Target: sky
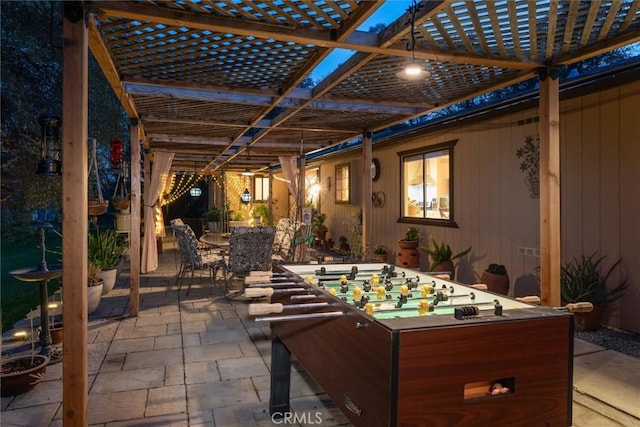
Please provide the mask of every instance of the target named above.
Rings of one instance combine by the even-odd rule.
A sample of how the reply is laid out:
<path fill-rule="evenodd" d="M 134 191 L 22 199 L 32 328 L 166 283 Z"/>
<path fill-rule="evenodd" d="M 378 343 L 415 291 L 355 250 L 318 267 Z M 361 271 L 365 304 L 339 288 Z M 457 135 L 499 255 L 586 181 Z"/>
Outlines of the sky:
<path fill-rule="evenodd" d="M 363 31 L 368 31 L 370 27 L 374 26 L 380 23 L 387 25 L 395 20 L 404 13 L 411 4 L 411 0 L 387 0 L 375 13 L 357 29 Z M 356 52 L 343 49 L 335 49 L 328 57 L 313 70 L 311 76 L 316 83 L 320 81 L 348 59 L 352 55 Z"/>

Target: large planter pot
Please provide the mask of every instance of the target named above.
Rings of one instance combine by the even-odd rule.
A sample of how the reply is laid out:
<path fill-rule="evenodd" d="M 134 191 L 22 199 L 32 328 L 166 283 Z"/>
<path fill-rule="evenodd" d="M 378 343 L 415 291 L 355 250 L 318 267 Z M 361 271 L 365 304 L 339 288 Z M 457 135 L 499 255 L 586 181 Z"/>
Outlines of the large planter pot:
<path fill-rule="evenodd" d="M 100 277 L 103 281 L 102 295 L 108 294 L 114 287 L 116 282 L 117 276 L 117 267 L 110 269 L 100 271 Z"/>
<path fill-rule="evenodd" d="M 599 328 L 601 323 L 602 317 L 604 313 L 605 306 L 599 305 L 594 305 L 591 312 L 584 312 L 574 313 L 574 319 L 575 329 L 578 331 L 586 331 L 595 330 Z"/>
<path fill-rule="evenodd" d="M 487 285 L 488 290 L 492 292 L 504 295 L 508 295 L 510 287 L 510 282 L 508 274 L 495 274 L 485 270 L 482 274 L 480 282 Z"/>
<path fill-rule="evenodd" d="M 46 372 L 46 367 L 49 362 L 49 357 L 44 355 L 25 355 L 9 358 L 2 361 L 0 371 L 0 383 L 1 393 L 2 397 L 15 395 L 23 393 L 31 389 L 42 380 Z"/>
<path fill-rule="evenodd" d="M 433 268 L 432 267 L 431 272 L 448 272 L 450 276 L 450 280 L 454 280 L 455 278 L 455 267 L 452 261 L 444 261 Z"/>
<path fill-rule="evenodd" d="M 207 221 L 207 226 L 208 230 L 212 233 L 217 233 L 219 232 L 218 227 L 218 222 L 214 221 L 209 221 L 208 223 Z"/>
<path fill-rule="evenodd" d="M 399 248 L 396 255 L 396 263 L 399 267 L 410 268 L 419 268 L 419 253 L 417 249 L 419 244 L 419 241 L 398 240 L 398 246 Z"/>
<path fill-rule="evenodd" d="M 103 287 L 103 281 L 98 284 L 93 286 L 89 286 L 87 289 L 87 309 L 89 315 L 95 312 L 99 306 L 102 295 Z"/>

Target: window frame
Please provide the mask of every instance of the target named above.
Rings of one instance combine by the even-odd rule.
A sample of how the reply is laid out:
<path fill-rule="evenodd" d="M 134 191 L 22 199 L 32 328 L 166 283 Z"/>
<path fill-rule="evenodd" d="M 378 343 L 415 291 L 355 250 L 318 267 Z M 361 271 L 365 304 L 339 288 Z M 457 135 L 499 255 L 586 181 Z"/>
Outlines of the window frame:
<path fill-rule="evenodd" d="M 351 163 L 342 163 L 335 166 L 334 187 L 334 195 L 336 204 L 351 204 Z M 341 171 L 346 168 L 347 182 L 346 181 L 346 187 L 338 183 L 342 181 L 342 176 Z M 341 188 L 346 188 L 346 195 L 347 195 L 346 199 L 342 199 L 343 193 L 339 193 L 339 189 L 343 189 Z"/>
<path fill-rule="evenodd" d="M 397 153 L 399 158 L 400 166 L 400 193 L 399 216 L 397 223 L 405 223 L 457 228 L 459 224 L 455 223 L 454 206 L 454 147 L 459 139 L 455 139 L 449 141 L 400 152 Z M 438 151 L 448 151 L 449 159 L 449 214 L 448 218 L 410 217 L 404 215 L 406 205 L 408 197 L 407 192 L 407 187 L 404 182 L 405 168 L 405 162 L 408 157 L 414 157 L 421 154 L 424 160 L 428 154 Z"/>
<path fill-rule="evenodd" d="M 256 175 L 252 177 L 253 191 L 252 196 L 253 202 L 257 202 L 264 203 L 268 202 L 269 194 L 269 177 L 262 175 Z M 258 181 L 260 181 L 262 184 L 261 192 L 263 193 L 262 195 L 267 197 L 265 199 L 261 199 L 257 198 Z M 264 192 L 264 180 L 267 184 L 267 190 L 268 191 Z"/>

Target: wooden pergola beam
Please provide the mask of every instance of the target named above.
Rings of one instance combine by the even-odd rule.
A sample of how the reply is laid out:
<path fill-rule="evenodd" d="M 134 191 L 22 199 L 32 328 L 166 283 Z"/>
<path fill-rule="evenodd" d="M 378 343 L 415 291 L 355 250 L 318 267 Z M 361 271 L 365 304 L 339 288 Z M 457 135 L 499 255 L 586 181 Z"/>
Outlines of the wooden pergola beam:
<path fill-rule="evenodd" d="M 63 221 L 62 254 L 64 291 L 63 296 L 63 313 L 65 328 L 63 343 L 63 407 L 62 415 L 64 426 L 88 426 L 88 360 L 87 349 L 88 343 L 87 280 L 88 254 L 87 249 L 88 219 L 88 144 L 88 37 L 82 5 L 78 2 L 68 2 L 64 4 L 63 29 L 63 115 L 63 152 L 62 201 Z"/>

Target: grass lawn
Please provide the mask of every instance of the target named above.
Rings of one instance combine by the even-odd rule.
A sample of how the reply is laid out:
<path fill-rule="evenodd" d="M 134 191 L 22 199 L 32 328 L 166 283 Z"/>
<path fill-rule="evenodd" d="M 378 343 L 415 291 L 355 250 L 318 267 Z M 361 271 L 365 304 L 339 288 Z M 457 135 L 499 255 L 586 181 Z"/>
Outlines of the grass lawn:
<path fill-rule="evenodd" d="M 41 259 L 37 229 L 30 227 L 16 229 L 9 238 L 2 238 L 1 245 L 0 269 L 1 273 L 0 301 L 3 332 L 12 328 L 13 324 L 25 317 L 28 312 L 39 305 L 39 283 L 24 282 L 17 280 L 9 274 L 11 270 L 38 266 Z M 47 250 L 60 251 L 61 239 L 53 231 L 47 230 L 45 243 Z M 49 265 L 61 264 L 61 255 L 48 252 L 45 259 Z M 48 287 L 49 294 L 53 294 L 59 287 L 60 280 L 56 279 L 49 282 Z"/>

